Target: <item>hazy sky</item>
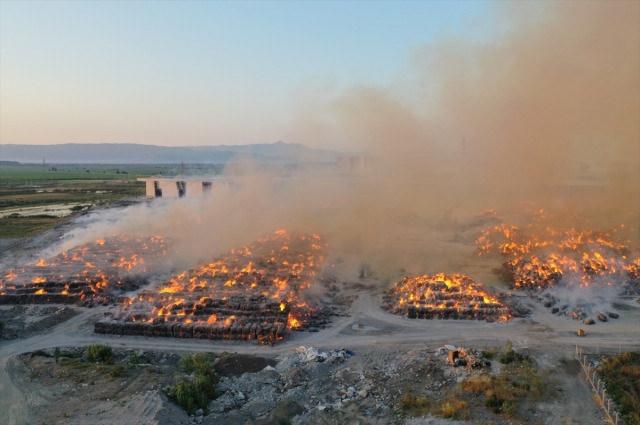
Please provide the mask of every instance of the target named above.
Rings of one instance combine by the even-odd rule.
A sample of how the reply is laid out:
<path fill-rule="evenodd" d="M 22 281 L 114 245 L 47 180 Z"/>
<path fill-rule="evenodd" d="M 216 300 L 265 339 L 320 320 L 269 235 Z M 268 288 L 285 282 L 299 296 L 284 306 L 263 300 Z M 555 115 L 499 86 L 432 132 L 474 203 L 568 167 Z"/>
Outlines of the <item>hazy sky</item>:
<path fill-rule="evenodd" d="M 392 86 L 398 77 L 409 72 L 412 56 L 424 45 L 446 37 L 487 40 L 495 29 L 491 3 L 466 1 L 366 2 L 217 2 L 73 1 L 17 2 L 2 0 L 0 4 L 0 143 L 124 142 L 168 145 L 235 144 L 277 141 L 306 142 L 302 140 L 289 140 L 291 121 L 297 109 L 316 93 L 328 94 L 363 85 L 382 87 Z"/>

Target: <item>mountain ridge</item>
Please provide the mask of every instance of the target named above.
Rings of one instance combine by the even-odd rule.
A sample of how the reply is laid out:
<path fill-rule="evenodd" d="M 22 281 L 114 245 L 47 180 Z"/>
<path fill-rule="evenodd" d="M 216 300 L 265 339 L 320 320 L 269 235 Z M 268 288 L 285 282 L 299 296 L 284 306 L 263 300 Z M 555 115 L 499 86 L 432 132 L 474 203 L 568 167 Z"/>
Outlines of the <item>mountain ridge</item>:
<path fill-rule="evenodd" d="M 37 145 L 15 144 L 0 144 L 0 161 L 17 161 L 25 163 L 38 163 L 44 161 L 48 163 L 168 163 L 224 163 L 242 159 L 250 159 L 262 162 L 296 163 L 301 162 L 335 162 L 343 153 L 330 150 L 311 148 L 298 143 L 280 142 L 240 145 L 165 146 L 131 143 L 72 143 Z"/>

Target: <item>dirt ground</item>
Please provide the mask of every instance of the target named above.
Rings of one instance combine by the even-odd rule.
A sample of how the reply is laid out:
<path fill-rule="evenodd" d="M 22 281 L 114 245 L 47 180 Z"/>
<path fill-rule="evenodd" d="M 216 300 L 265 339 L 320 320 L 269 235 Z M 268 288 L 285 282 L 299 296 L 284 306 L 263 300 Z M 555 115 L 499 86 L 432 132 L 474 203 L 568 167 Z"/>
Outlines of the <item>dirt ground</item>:
<path fill-rule="evenodd" d="M 423 363 L 419 356 L 429 355 L 445 344 L 482 349 L 503 346 L 509 339 L 516 350 L 529 352 L 539 367 L 553 376 L 554 397 L 536 402 L 535 412 L 522 423 L 541 424 L 600 424 L 600 414 L 572 358 L 577 343 L 588 351 L 599 352 L 638 349 L 640 313 L 639 309 L 626 311 L 624 320 L 594 326 L 583 339 L 575 335 L 576 322 L 550 315 L 543 308 L 535 309 L 530 318 L 515 319 L 507 323 L 489 323 L 473 321 L 437 321 L 413 320 L 388 314 L 379 308 L 377 297 L 363 292 L 353 304 L 348 316 L 336 319 L 330 328 L 314 333 L 297 333 L 291 338 L 273 347 L 225 341 L 179 340 L 175 339 L 97 335 L 92 332 L 92 325 L 108 308 L 83 309 L 79 314 L 57 325 L 46 332 L 0 344 L 0 410 L 8 412 L 8 424 L 46 423 L 50 416 L 46 407 L 67 396 L 63 391 L 82 391 L 82 387 L 58 387 L 52 382 L 28 379 L 29 374 L 20 365 L 19 354 L 55 347 L 77 347 L 95 343 L 107 344 L 115 349 L 131 349 L 169 353 L 200 352 L 229 352 L 283 359 L 294 354 L 299 346 L 316 347 L 322 350 L 345 348 L 354 352 L 353 356 L 324 372 L 322 363 L 312 364 L 306 383 L 319 388 L 307 394 L 302 389 L 301 398 L 307 405 L 306 423 L 343 423 L 348 420 L 354 423 L 371 423 L 380 412 L 373 410 L 374 416 L 362 416 L 366 406 L 355 401 L 339 409 L 323 407 L 336 401 L 309 398 L 313 393 L 326 397 L 336 396 L 339 386 L 335 379 L 324 380 L 346 367 L 357 375 L 372 376 L 368 381 L 371 388 L 399 389 L 408 384 L 427 387 L 435 379 L 426 375 L 414 374 L 401 362 L 414 362 L 412 368 Z M 157 390 L 151 394 L 147 387 L 127 384 L 124 391 L 126 403 L 118 405 L 118 412 L 129 411 L 134 419 L 142 411 L 149 412 L 142 423 L 162 410 L 176 407 Z M 91 398 L 78 401 L 74 405 L 82 418 L 72 416 L 63 423 L 103 423 L 101 418 L 109 416 L 116 402 L 111 395 L 99 401 Z M 236 417 L 225 411 L 225 417 L 211 423 L 241 423 L 259 418 Z M 394 380 L 377 378 L 374 371 L 386 371 L 398 368 Z M 488 419 L 469 417 L 466 423 L 482 423 Z M 277 407 L 268 404 L 265 416 Z M 126 420 L 128 413 L 123 413 L 122 424 L 133 423 Z M 412 423 L 420 423 L 418 418 L 406 417 Z M 267 366 L 260 364 L 249 371 L 256 373 L 257 368 Z M 257 399 L 268 399 L 268 394 L 262 394 Z M 292 374 L 287 370 L 282 370 L 281 375 Z M 51 392 L 51 386 L 61 392 Z M 385 397 L 379 402 L 385 406 Z M 95 416 L 95 422 L 88 421 Z"/>
<path fill-rule="evenodd" d="M 0 339 L 10 339 L 23 338 L 39 332 L 43 332 L 56 325 L 73 317 L 78 314 L 78 310 L 70 306 L 56 305 L 18 305 L 8 306 L 0 306 L 0 320 L 3 324 L 0 333 Z"/>
<path fill-rule="evenodd" d="M 587 387 L 579 382 L 578 368 L 572 360 L 560 355 L 525 350 L 535 361 L 545 390 L 535 399 L 523 398 L 519 403 L 517 411 L 508 415 L 494 413 L 483 404 L 483 396 L 461 391 L 461 383 L 472 377 L 498 375 L 505 366 L 497 360 L 478 370 L 450 365 L 447 361 L 447 350 L 440 347 L 403 350 L 386 347 L 380 349 L 362 348 L 356 352 L 337 349 L 324 351 L 306 347 L 282 353 L 272 359 L 253 355 L 217 353 L 215 368 L 221 378 L 218 385 L 219 396 L 210 403 L 207 415 L 190 416 L 168 400 L 164 390 L 177 372 L 179 355 L 172 352 L 120 349 L 115 351 L 116 360 L 110 365 L 85 361 L 82 347 L 66 347 L 56 350 L 47 349 L 20 355 L 10 361 L 6 369 L 14 383 L 24 392 L 28 389 L 32 404 L 28 423 L 39 424 L 211 424 L 282 423 L 286 420 L 296 424 L 387 423 L 447 423 L 445 419 L 432 416 L 429 410 L 416 410 L 403 404 L 407 393 L 428 398 L 436 408 L 451 397 L 464 399 L 467 406 L 455 415 L 464 419 L 450 423 L 505 424 L 601 424 L 600 411 L 591 401 Z"/>
<path fill-rule="evenodd" d="M 0 313 L 9 316 L 10 327 L 23 329 L 10 340 L 0 340 L 0 408 L 3 423 L 10 425 L 37 424 L 243 424 L 247 423 L 338 424 L 400 423 L 413 424 L 602 424 L 601 415 L 573 359 L 577 343 L 588 353 L 614 353 L 640 349 L 640 305 L 633 298 L 621 299 L 614 307 L 621 318 L 590 326 L 552 314 L 537 301 L 518 294 L 518 300 L 530 310 L 529 316 L 502 323 L 478 321 L 410 319 L 390 314 L 380 308 L 383 290 L 391 283 L 386 276 L 366 275 L 346 282 L 343 297 L 350 302 L 344 314 L 333 318 L 332 325 L 317 332 L 294 332 L 291 337 L 273 347 L 241 342 L 103 335 L 93 333 L 93 324 L 114 307 L 73 308 L 73 313 L 59 313 L 61 307 L 3 307 Z M 510 340 L 515 350 L 531 356 L 544 382 L 546 392 L 538 398 L 518 404 L 517 415 L 496 414 L 487 409 L 481 395 L 460 394 L 467 406 L 468 414 L 453 419 L 436 416 L 426 406 L 417 416 L 402 408 L 402 397 L 408 392 L 426 397 L 432 405 L 440 403 L 466 379 L 477 373 L 499 374 L 502 366 L 493 359 L 489 370 L 468 372 L 448 366 L 438 350 L 445 345 L 483 350 L 496 350 L 505 345 Z M 196 352 L 233 353 L 240 354 L 222 364 L 225 375 L 218 385 L 219 397 L 210 403 L 208 414 L 190 416 L 166 398 L 163 388 L 172 378 L 171 372 L 177 355 Z M 30 354 L 43 350 L 51 354 L 55 347 L 71 349 L 97 343 L 109 345 L 117 352 L 129 350 L 151 355 L 153 361 L 123 377 L 89 370 L 62 376 L 61 364 L 50 357 Z M 461 233 L 432 243 L 442 246 L 441 253 L 424 271 L 454 270 L 467 273 L 491 287 L 506 290 L 492 270 L 496 265 L 474 256 L 469 234 Z M 30 326 L 38 321 L 38 308 L 57 308 L 49 316 L 59 317 L 34 330 Z M 300 346 L 315 348 L 333 360 L 320 362 L 306 359 Z M 587 336 L 579 337 L 575 332 L 582 326 Z M 348 350 L 352 355 L 339 357 L 340 349 Z"/>

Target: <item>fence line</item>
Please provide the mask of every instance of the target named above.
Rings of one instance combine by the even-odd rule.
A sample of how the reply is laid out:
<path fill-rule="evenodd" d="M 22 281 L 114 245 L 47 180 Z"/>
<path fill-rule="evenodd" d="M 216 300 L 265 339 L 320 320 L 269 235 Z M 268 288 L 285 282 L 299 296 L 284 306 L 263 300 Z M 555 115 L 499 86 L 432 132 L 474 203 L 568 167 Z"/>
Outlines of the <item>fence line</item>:
<path fill-rule="evenodd" d="M 587 380 L 599 403 L 604 411 L 609 422 L 614 425 L 623 425 L 623 421 L 619 418 L 619 414 L 615 408 L 615 404 L 611 399 L 606 392 L 604 380 L 603 382 L 597 374 L 597 371 L 588 361 L 583 349 L 576 344 L 575 358 L 580 364 Z"/>

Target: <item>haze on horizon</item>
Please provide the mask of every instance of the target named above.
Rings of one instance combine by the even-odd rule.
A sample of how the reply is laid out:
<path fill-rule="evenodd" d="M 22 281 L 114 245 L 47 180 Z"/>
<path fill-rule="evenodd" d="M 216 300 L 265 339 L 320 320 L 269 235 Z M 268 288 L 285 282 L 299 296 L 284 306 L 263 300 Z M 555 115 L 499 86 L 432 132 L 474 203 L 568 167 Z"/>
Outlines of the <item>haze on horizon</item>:
<path fill-rule="evenodd" d="M 267 143 L 280 140 L 313 147 L 363 152 L 379 161 L 377 169 L 386 169 L 392 181 L 403 175 L 410 182 L 460 169 L 448 182 L 480 181 L 495 189 L 508 181 L 516 188 L 546 182 L 561 183 L 586 175 L 603 177 L 619 191 L 623 185 L 633 192 L 639 180 L 640 130 L 640 5 L 638 1 L 530 2 L 443 1 L 417 2 L 16 2 L 11 0 L 0 2 L 0 144 L 32 144 L 113 142 L 180 146 Z"/>
<path fill-rule="evenodd" d="M 424 45 L 446 37 L 480 40 L 489 39 L 497 24 L 492 14 L 493 4 L 485 2 L 301 2 L 79 2 L 69 1 L 21 2 L 9 0 L 0 2 L 0 143 L 23 144 L 90 143 L 136 143 L 162 145 L 244 144 L 284 141 L 336 148 L 340 141 L 305 140 L 296 130 L 297 111 L 318 98 L 328 99 L 353 86 L 390 87 L 398 83 L 398 76 L 406 74 L 413 55 Z"/>

